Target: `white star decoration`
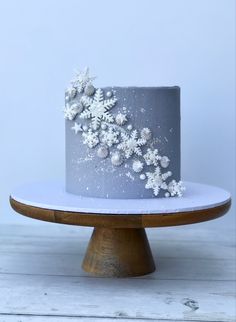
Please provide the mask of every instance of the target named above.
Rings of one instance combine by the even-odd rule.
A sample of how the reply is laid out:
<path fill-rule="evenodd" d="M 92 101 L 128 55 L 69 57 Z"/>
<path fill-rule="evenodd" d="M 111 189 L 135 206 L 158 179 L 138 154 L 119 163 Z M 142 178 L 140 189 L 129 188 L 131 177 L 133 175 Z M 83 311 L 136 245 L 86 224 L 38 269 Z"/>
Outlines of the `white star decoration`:
<path fill-rule="evenodd" d="M 76 123 L 78 122 L 75 122 L 73 127 L 70 128 L 75 131 L 75 134 L 78 134 L 78 132 L 82 132 L 83 131 L 82 126 L 83 125 Z"/>

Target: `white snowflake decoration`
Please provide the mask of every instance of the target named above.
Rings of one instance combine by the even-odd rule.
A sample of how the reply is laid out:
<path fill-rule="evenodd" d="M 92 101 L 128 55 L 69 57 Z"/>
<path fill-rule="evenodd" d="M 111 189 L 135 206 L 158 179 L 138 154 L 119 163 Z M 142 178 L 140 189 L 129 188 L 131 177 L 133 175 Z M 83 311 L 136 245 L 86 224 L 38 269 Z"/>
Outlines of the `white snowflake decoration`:
<path fill-rule="evenodd" d="M 75 98 L 75 97 L 77 93 L 77 89 L 74 87 L 71 87 L 67 88 L 66 92 L 65 99 L 68 100 Z"/>
<path fill-rule="evenodd" d="M 152 135 L 151 130 L 148 128 L 143 128 L 141 131 L 141 138 L 145 139 L 146 140 L 150 140 Z"/>
<path fill-rule="evenodd" d="M 101 142 L 109 146 L 110 147 L 115 144 L 118 143 L 119 143 L 118 137 L 120 133 L 119 132 L 114 130 L 110 127 L 107 131 L 103 130 L 101 133 Z"/>
<path fill-rule="evenodd" d="M 92 121 L 92 125 L 95 130 L 99 128 L 102 120 L 103 121 L 110 123 L 114 122 L 114 118 L 113 117 L 109 112 L 110 109 L 114 106 L 116 102 L 116 98 L 104 99 L 103 91 L 101 89 L 97 89 L 93 98 L 88 97 L 84 95 L 81 99 L 82 103 L 86 108 L 80 115 L 81 118 L 86 119 L 91 119 Z"/>
<path fill-rule="evenodd" d="M 168 190 L 169 192 L 172 197 L 175 196 L 182 197 L 183 193 L 185 190 L 185 188 L 182 181 L 176 182 L 176 180 L 172 180 L 168 185 Z"/>
<path fill-rule="evenodd" d="M 64 109 L 64 118 L 69 120 L 71 121 L 75 118 L 78 113 L 78 109 L 76 104 L 69 105 L 71 104 L 67 103 Z"/>
<path fill-rule="evenodd" d="M 123 133 L 122 131 L 121 135 L 122 141 L 117 147 L 118 149 L 123 151 L 125 156 L 127 159 L 131 157 L 134 154 L 141 156 L 142 154 L 141 145 L 142 147 L 145 143 L 146 145 L 146 140 L 143 139 L 138 137 L 138 132 L 137 130 L 133 130 L 131 134 L 127 134 L 126 132 Z"/>
<path fill-rule="evenodd" d="M 116 123 L 121 126 L 122 125 L 124 125 L 127 121 L 127 119 L 126 114 L 120 113 L 118 113 L 115 118 Z"/>
<path fill-rule="evenodd" d="M 120 166 L 123 162 L 124 161 L 122 155 L 117 151 L 113 153 L 111 157 L 111 163 L 116 166 Z"/>
<path fill-rule="evenodd" d="M 142 171 L 143 169 L 144 164 L 139 160 L 135 160 L 132 165 L 132 167 L 133 171 L 138 173 Z"/>
<path fill-rule="evenodd" d="M 86 145 L 90 148 L 93 148 L 99 143 L 98 132 L 93 132 L 90 128 L 87 132 L 83 132 L 82 135 L 84 139 L 83 144 L 88 144 Z"/>
<path fill-rule="evenodd" d="M 75 76 L 75 77 L 71 82 L 73 86 L 77 88 L 78 93 L 82 93 L 84 90 L 87 84 L 91 83 L 96 77 L 93 77 L 89 76 L 89 69 L 88 67 L 83 71 L 78 71 Z"/>
<path fill-rule="evenodd" d="M 151 150 L 153 149 L 148 148 L 146 154 L 143 156 L 147 165 L 153 165 L 157 166 L 159 161 L 160 159 L 161 161 L 161 156 L 159 154 L 158 149 Z"/>
<path fill-rule="evenodd" d="M 148 179 L 146 184 L 145 187 L 147 189 L 153 189 L 153 192 L 156 197 L 159 193 L 160 189 L 168 190 L 167 189 L 168 187 L 166 182 L 165 181 L 168 175 L 166 174 L 162 174 L 161 171 L 160 166 L 156 167 L 154 172 L 147 172 L 146 175 L 147 179 Z"/>

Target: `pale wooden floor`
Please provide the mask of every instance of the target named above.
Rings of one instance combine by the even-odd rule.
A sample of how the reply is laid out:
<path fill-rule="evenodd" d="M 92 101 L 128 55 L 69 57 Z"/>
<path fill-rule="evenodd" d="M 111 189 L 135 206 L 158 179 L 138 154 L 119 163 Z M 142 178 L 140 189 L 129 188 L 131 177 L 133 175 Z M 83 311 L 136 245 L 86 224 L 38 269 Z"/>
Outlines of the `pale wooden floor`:
<path fill-rule="evenodd" d="M 40 226 L 13 226 L 1 225 L 0 230 L 0 322 L 71 322 L 80 321 L 95 322 L 119 320 L 123 322 L 132 321 L 235 321 L 235 241 L 234 232 L 210 230 L 203 229 L 201 225 L 195 225 L 183 227 L 155 229 L 147 230 L 151 246 L 158 270 L 153 274 L 138 278 L 119 279 L 95 278 L 83 272 L 80 266 L 91 232 L 90 228 L 57 225 L 44 223 Z"/>

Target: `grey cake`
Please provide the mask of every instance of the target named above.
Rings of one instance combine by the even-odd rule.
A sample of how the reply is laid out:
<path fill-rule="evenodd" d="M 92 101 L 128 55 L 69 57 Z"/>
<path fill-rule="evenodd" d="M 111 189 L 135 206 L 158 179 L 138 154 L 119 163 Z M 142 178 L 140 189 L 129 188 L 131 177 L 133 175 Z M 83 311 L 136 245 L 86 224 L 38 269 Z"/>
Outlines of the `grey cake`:
<path fill-rule="evenodd" d="M 176 86 L 172 87 L 113 87 L 95 88 L 92 84 L 93 78 L 89 76 L 89 72 L 87 68 L 84 72 L 78 73 L 70 88 L 66 92 L 65 122 L 66 128 L 66 191 L 75 194 L 86 197 L 115 198 L 125 199 L 132 198 L 151 198 L 177 196 L 181 196 L 184 188 L 180 179 L 180 88 Z"/>

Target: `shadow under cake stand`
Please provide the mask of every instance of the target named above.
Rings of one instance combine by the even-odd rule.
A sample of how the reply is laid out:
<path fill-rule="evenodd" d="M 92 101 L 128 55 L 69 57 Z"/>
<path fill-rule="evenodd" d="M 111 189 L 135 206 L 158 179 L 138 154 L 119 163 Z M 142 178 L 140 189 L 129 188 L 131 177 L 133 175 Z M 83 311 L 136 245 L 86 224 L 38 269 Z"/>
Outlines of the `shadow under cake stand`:
<path fill-rule="evenodd" d="M 11 206 L 16 212 L 32 218 L 50 222 L 73 225 L 95 227 L 84 258 L 82 266 L 85 271 L 97 276 L 113 277 L 141 276 L 155 271 L 155 265 L 145 230 L 148 227 L 159 227 L 183 225 L 196 223 L 214 219 L 223 215 L 229 210 L 231 202 L 230 194 L 226 190 L 211 186 L 189 182 L 185 183 L 186 191 L 183 197 L 142 199 L 109 199 L 80 197 L 72 194 L 66 193 L 61 183 L 37 183 L 21 186 L 12 193 L 10 197 Z"/>

